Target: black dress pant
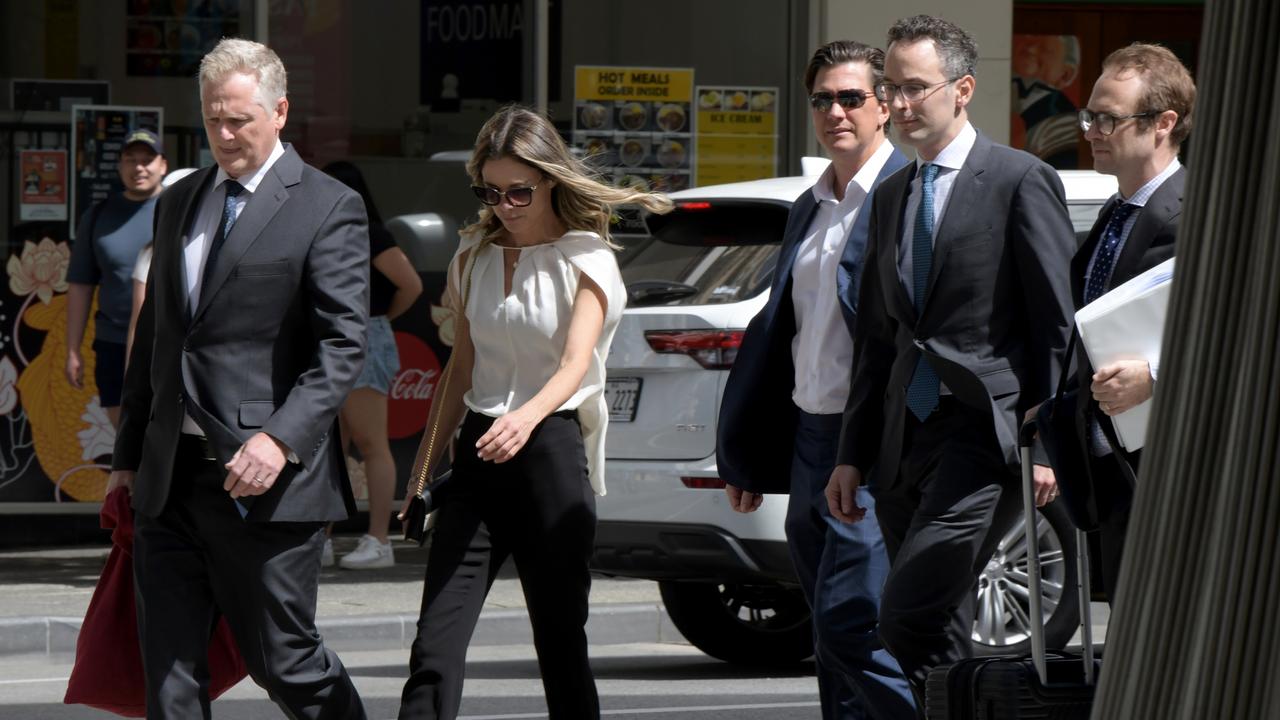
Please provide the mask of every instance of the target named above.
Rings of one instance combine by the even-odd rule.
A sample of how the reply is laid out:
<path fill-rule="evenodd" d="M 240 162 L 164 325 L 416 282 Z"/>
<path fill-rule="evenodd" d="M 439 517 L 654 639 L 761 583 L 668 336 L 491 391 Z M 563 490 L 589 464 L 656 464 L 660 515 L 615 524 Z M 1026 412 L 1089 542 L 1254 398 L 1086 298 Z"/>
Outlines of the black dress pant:
<path fill-rule="evenodd" d="M 265 690 L 289 718 L 359 720 L 365 717 L 360 698 L 340 660 L 324 646 L 314 624 L 319 574 L 319 558 L 324 540 L 323 523 L 254 523 L 243 520 L 229 494 L 222 487 L 226 473 L 218 461 L 205 459 L 199 443 L 186 440 L 179 447 L 171 495 L 160 517 L 136 516 L 134 547 L 134 573 L 139 631 L 146 682 L 148 718 L 209 718 L 207 648 L 217 619 L 224 614 L 253 680 Z"/>
<path fill-rule="evenodd" d="M 899 662 L 919 700 L 923 700 L 925 680 L 931 669 L 970 656 L 977 579 L 996 546 L 1021 513 L 1021 494 L 1016 475 L 1010 471 L 997 440 L 990 415 L 968 407 L 946 395 L 934 413 L 922 423 L 908 412 L 900 472 L 895 484 L 877 497 L 877 512 L 891 565 L 881 599 L 880 633 L 886 647 Z"/>
<path fill-rule="evenodd" d="M 594 495 L 589 483 L 581 429 L 574 413 L 557 413 L 543 420 L 517 455 L 504 464 L 480 461 L 474 445 L 494 419 L 470 412 L 463 423 L 448 497 L 437 512 L 428 560 L 421 613 L 411 653 L 409 678 L 404 689 L 399 717 L 403 720 L 456 718 L 461 702 L 466 651 L 488 591 L 506 557 L 513 557 L 527 603 L 550 719 L 579 720 L 599 717 L 599 703 L 587 652 L 586 624 L 590 583 L 588 564 L 593 548 L 596 520 Z"/>
<path fill-rule="evenodd" d="M 1134 496 L 1134 491 L 1118 464 L 1121 460 L 1111 455 L 1099 457 L 1090 457 L 1091 473 L 1099 516 L 1098 538 L 1101 552 L 1101 574 L 1109 605 L 1115 606 L 1121 563 Z M 1138 471 L 1137 455 L 1132 457 L 1131 466 L 1135 475 Z"/>

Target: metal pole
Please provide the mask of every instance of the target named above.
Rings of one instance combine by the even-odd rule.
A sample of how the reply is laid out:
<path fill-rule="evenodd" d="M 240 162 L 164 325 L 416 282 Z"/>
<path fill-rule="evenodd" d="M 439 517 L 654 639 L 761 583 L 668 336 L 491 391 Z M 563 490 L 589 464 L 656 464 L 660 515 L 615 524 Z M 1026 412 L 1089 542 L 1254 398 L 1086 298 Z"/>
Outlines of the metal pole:
<path fill-rule="evenodd" d="M 254 4 L 254 33 L 256 41 L 265 45 L 269 45 L 269 0 L 256 0 Z"/>
<path fill-rule="evenodd" d="M 546 114 L 548 109 L 550 55 L 549 40 L 549 25 L 550 21 L 549 0 L 535 0 L 534 37 L 534 106 L 539 113 Z"/>

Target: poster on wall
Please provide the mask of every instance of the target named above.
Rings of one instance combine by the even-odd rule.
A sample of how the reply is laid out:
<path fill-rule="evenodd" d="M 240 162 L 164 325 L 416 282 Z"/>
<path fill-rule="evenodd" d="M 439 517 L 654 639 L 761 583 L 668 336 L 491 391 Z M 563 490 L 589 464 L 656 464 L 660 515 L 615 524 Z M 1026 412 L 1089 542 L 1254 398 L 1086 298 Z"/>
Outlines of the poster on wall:
<path fill-rule="evenodd" d="M 778 87 L 700 86 L 695 94 L 697 99 L 696 174 L 698 185 L 708 185 L 751 180 L 776 176 L 778 163 L 777 146 L 778 142 L 777 101 Z"/>
<path fill-rule="evenodd" d="M 75 238 L 76 225 L 84 212 L 94 203 L 106 198 L 109 194 L 123 189 L 117 170 L 123 139 L 129 131 L 138 128 L 150 129 L 163 138 L 163 109 L 158 107 L 77 105 L 72 108 L 71 131 L 72 160 L 71 168 L 75 175 L 70 185 L 70 237 Z"/>
<path fill-rule="evenodd" d="M 1058 169 L 1075 169 L 1079 167 L 1079 151 L 1080 133 L 1077 122 L 1077 111 L 1081 104 L 1081 85 L 1079 74 L 1081 47 L 1079 37 L 1072 35 L 1014 34 L 1012 38 L 1011 146 L 1026 150 Z"/>
<path fill-rule="evenodd" d="M 126 68 L 129 76 L 157 76 L 196 77 L 200 60 L 222 37 L 236 37 L 240 35 L 240 0 L 128 0 L 126 15 Z"/>
<path fill-rule="evenodd" d="M 571 141 L 602 174 L 616 185 L 670 192 L 694 185 L 694 163 L 692 99 L 694 70 L 685 68 L 665 68 L 578 66 L 575 70 L 575 102 Z M 622 212 L 618 232 L 645 232 L 637 213 Z"/>
<path fill-rule="evenodd" d="M 67 150 L 20 150 L 19 155 L 19 220 L 24 221 L 65 221 L 67 217 L 68 190 L 67 185 Z"/>

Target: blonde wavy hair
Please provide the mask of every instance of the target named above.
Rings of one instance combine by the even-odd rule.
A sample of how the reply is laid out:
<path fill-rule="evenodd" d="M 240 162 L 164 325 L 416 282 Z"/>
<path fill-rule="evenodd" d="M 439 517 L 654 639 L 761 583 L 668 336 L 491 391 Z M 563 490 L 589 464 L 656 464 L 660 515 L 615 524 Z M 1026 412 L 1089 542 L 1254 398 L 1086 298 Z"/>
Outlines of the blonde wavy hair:
<path fill-rule="evenodd" d="M 672 201 L 665 194 L 613 187 L 602 183 L 580 159 L 574 157 L 550 121 L 531 109 L 515 104 L 502 108 L 481 127 L 467 171 L 475 185 L 484 185 L 482 170 L 487 161 L 509 158 L 537 169 L 556 183 L 552 189 L 552 209 L 570 229 L 593 231 L 614 248 L 609 232 L 614 208 L 621 205 L 637 205 L 653 213 L 667 213 L 674 207 Z M 479 235 L 481 245 L 491 242 L 502 232 L 503 226 L 492 207 L 483 206 L 477 221 L 463 229 L 462 233 Z"/>

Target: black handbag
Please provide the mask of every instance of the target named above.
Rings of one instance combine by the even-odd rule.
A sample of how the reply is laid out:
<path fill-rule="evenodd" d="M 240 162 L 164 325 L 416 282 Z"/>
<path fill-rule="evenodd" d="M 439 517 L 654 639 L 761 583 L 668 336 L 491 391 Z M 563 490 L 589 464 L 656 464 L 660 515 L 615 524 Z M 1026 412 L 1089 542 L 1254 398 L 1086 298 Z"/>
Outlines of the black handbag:
<path fill-rule="evenodd" d="M 405 540 L 415 541 L 422 546 L 428 535 L 428 516 L 443 503 L 453 476 L 452 469 L 447 470 L 428 484 L 428 475 L 438 459 L 436 448 L 442 410 L 437 410 L 435 419 L 426 435 L 426 450 L 416 477 L 417 483 L 415 491 L 402 517 L 402 523 Z M 443 403 L 447 398 L 448 386 L 453 369 L 452 358 L 447 364 L 435 397 Z M 462 295 L 462 306 L 458 313 L 464 313 L 471 277 L 471 269 L 474 265 L 474 253 L 468 265 Z"/>

